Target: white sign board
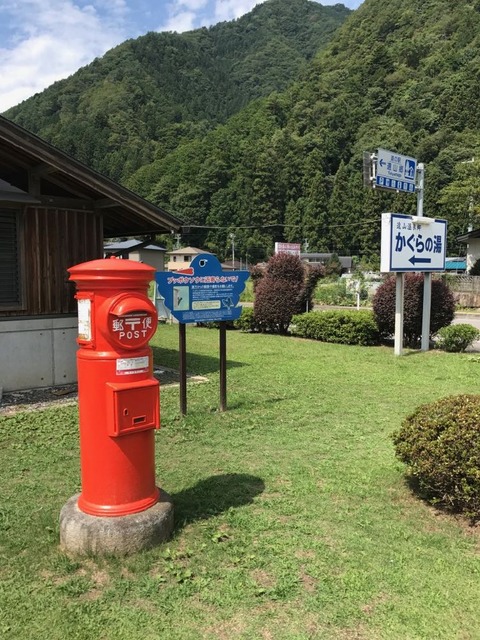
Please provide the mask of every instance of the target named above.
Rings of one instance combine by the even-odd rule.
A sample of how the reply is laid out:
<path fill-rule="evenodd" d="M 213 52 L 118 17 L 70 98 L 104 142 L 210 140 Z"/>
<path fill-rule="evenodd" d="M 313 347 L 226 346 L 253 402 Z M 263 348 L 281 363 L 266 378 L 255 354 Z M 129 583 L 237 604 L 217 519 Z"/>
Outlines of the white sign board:
<path fill-rule="evenodd" d="M 382 218 L 381 257 L 381 272 L 406 272 L 410 271 L 423 272 L 444 271 L 445 267 L 447 220 L 411 216 L 394 213 L 383 213 Z"/>
<path fill-rule="evenodd" d="M 301 245 L 298 243 L 287 243 L 275 242 L 275 254 L 286 253 L 295 255 L 300 256 L 301 250 Z"/>
<path fill-rule="evenodd" d="M 91 341 L 92 339 L 91 305 L 91 300 L 82 298 L 77 300 L 78 312 L 78 338 L 85 341 Z"/>
<path fill-rule="evenodd" d="M 399 154 L 395 152 L 379 148 L 377 152 L 377 162 L 375 180 L 375 185 L 380 188 L 415 193 L 415 185 L 417 165 L 417 160 L 413 158 Z"/>

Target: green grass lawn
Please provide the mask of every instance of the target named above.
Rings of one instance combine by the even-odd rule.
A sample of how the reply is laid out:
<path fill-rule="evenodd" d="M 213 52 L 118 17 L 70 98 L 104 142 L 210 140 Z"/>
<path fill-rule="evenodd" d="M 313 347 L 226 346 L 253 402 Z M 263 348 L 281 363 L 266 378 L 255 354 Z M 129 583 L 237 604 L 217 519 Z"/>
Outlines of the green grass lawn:
<path fill-rule="evenodd" d="M 171 542 L 129 558 L 70 559 L 58 550 L 58 516 L 63 503 L 80 488 L 77 414 L 75 406 L 0 417 L 0 637 L 34 640 L 282 639 L 480 639 L 480 532 L 461 520 L 441 513 L 412 496 L 404 481 L 404 468 L 394 457 L 390 435 L 417 405 L 449 394 L 478 392 L 480 357 L 471 354 L 413 353 L 395 359 L 392 349 L 324 344 L 284 337 L 228 333 L 228 412 L 218 412 L 218 331 L 187 328 L 188 371 L 207 376 L 210 382 L 188 386 L 188 416 L 179 417 L 178 388 L 166 388 L 161 392 L 162 429 L 157 435 L 157 475 L 159 483 L 173 496 L 177 526 Z M 176 367 L 177 327 L 161 326 L 155 339 L 155 361 L 160 364 Z"/>

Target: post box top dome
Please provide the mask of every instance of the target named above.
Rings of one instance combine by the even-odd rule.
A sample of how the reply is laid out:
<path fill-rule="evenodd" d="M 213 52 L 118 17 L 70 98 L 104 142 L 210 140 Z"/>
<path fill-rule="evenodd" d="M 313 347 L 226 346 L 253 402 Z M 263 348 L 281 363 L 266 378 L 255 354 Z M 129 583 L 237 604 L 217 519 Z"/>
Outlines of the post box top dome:
<path fill-rule="evenodd" d="M 107 280 L 130 279 L 134 281 L 149 282 L 154 279 L 155 270 L 153 267 L 134 261 L 112 257 L 110 258 L 93 260 L 76 265 L 69 268 L 70 280 L 76 281 L 89 280 Z"/>

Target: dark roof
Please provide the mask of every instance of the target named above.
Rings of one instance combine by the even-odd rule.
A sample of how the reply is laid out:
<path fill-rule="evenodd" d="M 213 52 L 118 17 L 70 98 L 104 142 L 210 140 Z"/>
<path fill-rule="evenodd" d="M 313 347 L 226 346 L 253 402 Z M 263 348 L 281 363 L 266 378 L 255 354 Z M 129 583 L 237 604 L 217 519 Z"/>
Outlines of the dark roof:
<path fill-rule="evenodd" d="M 331 253 L 301 253 L 299 257 L 303 260 L 313 260 L 321 262 L 322 261 L 327 261 L 335 254 Z M 343 268 L 350 268 L 353 263 L 353 258 L 350 256 L 338 256 L 338 257 Z"/>
<path fill-rule="evenodd" d="M 480 238 L 480 229 L 476 229 L 468 232 L 465 234 L 456 237 L 457 241 L 467 243 L 469 239 Z"/>
<path fill-rule="evenodd" d="M 49 204 L 49 194 L 53 202 L 55 197 L 74 198 L 84 205 L 72 203 L 71 209 L 96 209 L 102 214 L 104 237 L 130 236 L 159 233 L 180 229 L 183 222 L 161 208 L 154 205 L 110 179 L 95 171 L 4 117 L 0 115 L 0 176 L 9 183 L 22 190 L 28 191 L 28 173 L 35 175 L 42 183 L 42 195 L 37 198 L 44 204 Z"/>
<path fill-rule="evenodd" d="M 167 250 L 165 248 L 157 244 L 151 243 L 147 245 L 141 240 L 131 239 L 127 239 L 127 240 L 105 244 L 104 247 L 105 250 L 110 250 L 114 251 L 121 250 L 128 250 L 132 251 L 136 249 L 145 249 L 150 250 L 161 251 L 165 252 Z"/>

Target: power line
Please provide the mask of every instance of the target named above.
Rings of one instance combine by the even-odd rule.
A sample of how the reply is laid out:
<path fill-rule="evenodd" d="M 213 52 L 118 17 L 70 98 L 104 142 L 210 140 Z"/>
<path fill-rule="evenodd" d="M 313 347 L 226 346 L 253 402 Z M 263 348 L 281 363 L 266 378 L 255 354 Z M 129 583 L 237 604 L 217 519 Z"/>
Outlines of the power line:
<path fill-rule="evenodd" d="M 284 223 L 268 223 L 270 224 L 252 225 L 235 225 L 235 229 L 262 229 L 278 227 L 289 228 L 304 228 L 304 225 L 297 224 L 293 225 Z M 322 226 L 322 229 L 328 230 L 328 229 L 352 227 L 355 226 L 366 226 L 372 223 L 381 223 L 381 218 L 376 217 L 371 219 L 363 220 L 362 222 L 338 224 L 334 225 Z M 231 225 L 227 226 L 201 225 L 185 224 L 183 228 L 190 229 L 223 230 L 222 229 L 228 230 L 231 229 Z M 183 233 L 189 234 L 188 231 Z"/>

